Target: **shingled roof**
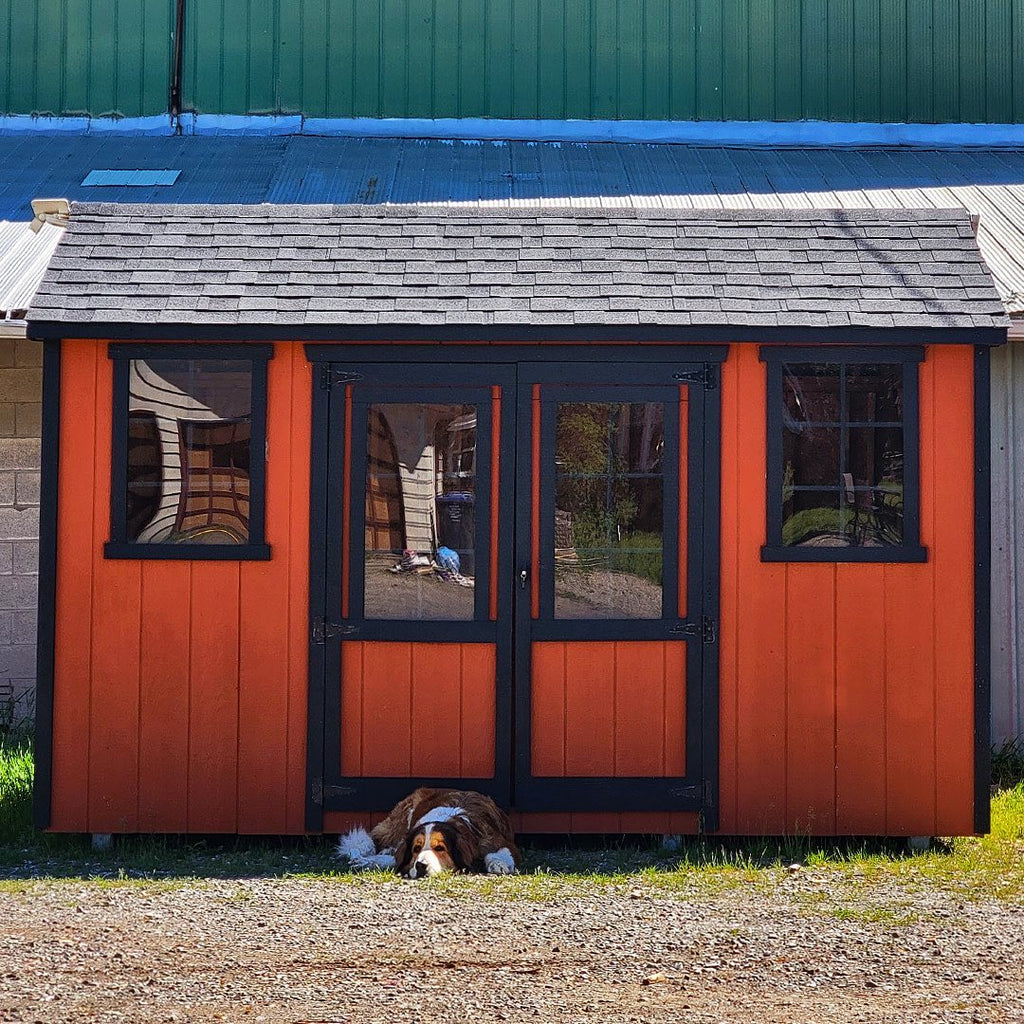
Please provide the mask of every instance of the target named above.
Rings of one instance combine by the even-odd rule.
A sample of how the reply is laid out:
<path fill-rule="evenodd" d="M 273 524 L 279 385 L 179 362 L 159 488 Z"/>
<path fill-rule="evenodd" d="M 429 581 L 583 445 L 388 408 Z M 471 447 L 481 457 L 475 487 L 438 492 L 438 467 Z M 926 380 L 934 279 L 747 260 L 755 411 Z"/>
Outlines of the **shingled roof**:
<path fill-rule="evenodd" d="M 78 203 L 28 315 L 34 336 L 231 336 L 391 338 L 582 337 L 622 336 L 690 339 L 722 331 L 736 340 L 808 329 L 849 334 L 897 329 L 934 332 L 1002 332 L 1009 322 L 976 243 L 969 216 L 963 210 L 685 210 L 320 206 L 141 206 Z"/>

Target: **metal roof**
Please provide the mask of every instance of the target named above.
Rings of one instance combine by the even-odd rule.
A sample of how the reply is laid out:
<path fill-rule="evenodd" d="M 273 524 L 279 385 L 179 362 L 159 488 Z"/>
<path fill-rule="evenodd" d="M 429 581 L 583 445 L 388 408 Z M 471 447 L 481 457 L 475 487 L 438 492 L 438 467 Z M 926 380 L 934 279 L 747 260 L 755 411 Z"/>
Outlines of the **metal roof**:
<path fill-rule="evenodd" d="M 0 218 L 28 217 L 28 202 L 40 196 L 61 196 L 72 200 L 155 203 L 262 203 L 465 204 L 497 207 L 546 205 L 716 209 L 963 208 L 981 216 L 978 241 L 1008 310 L 1024 314 L 1024 150 L 821 149 L 705 148 L 666 144 L 516 142 L 286 136 L 253 138 L 78 136 L 25 136 L 0 137 Z M 174 186 L 83 186 L 83 178 L 93 169 L 181 170 Z"/>
<path fill-rule="evenodd" d="M 657 338 L 727 328 L 737 340 L 775 330 L 838 329 L 851 337 L 864 329 L 925 331 L 936 341 L 952 328 L 960 341 L 969 330 L 1004 337 L 1008 320 L 979 252 L 969 216 L 964 210 L 664 210 L 631 208 L 374 206 L 264 204 L 256 206 L 77 204 L 27 317 L 34 337 L 86 332 L 119 338 L 121 330 L 207 327 L 219 332 L 234 324 L 304 333 L 339 330 L 347 337 L 393 338 L 410 329 L 425 337 L 432 326 L 444 337 L 460 329 L 488 336 L 494 331 L 548 338 L 577 327 L 595 338 L 630 327 Z"/>
<path fill-rule="evenodd" d="M 40 221 L 18 222 L 0 221 L 0 321 L 22 320 L 53 253 L 63 233 L 63 229 L 55 224 Z"/>

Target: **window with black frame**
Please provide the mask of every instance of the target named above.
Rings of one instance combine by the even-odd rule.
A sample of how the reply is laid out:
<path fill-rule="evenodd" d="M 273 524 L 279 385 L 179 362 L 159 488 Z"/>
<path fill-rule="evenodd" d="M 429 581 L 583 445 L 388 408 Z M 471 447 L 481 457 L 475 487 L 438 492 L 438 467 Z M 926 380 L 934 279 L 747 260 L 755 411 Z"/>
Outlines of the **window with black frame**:
<path fill-rule="evenodd" d="M 270 349 L 264 346 L 236 346 L 229 350 L 167 345 L 162 347 L 110 346 L 115 363 L 115 397 L 111 542 L 105 547 L 108 557 L 152 558 L 265 558 L 270 554 L 263 541 L 266 362 Z"/>
<path fill-rule="evenodd" d="M 920 349 L 845 352 L 841 357 L 823 350 L 764 349 L 761 357 L 768 363 L 768 539 L 762 553 L 765 560 L 800 561 L 922 561 L 926 554 L 919 544 L 918 505 L 919 501 L 917 375 Z"/>

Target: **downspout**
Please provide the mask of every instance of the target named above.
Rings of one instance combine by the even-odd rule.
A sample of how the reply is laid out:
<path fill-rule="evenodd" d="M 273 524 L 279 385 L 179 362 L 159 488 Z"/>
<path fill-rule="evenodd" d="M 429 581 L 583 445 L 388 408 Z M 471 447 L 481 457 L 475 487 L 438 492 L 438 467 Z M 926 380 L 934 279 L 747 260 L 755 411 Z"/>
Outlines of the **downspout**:
<path fill-rule="evenodd" d="M 170 93 L 170 114 L 177 135 L 182 133 L 181 119 L 183 63 L 183 52 L 186 0 L 176 0 L 176 17 L 174 33 L 174 43 L 172 63 L 172 77 Z"/>

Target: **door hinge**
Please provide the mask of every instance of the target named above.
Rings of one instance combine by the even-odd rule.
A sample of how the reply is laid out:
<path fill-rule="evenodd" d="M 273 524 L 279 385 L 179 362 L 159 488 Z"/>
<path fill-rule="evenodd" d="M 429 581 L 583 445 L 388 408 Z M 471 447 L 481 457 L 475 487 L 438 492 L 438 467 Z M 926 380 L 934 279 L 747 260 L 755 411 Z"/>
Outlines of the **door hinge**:
<path fill-rule="evenodd" d="M 682 383 L 701 385 L 705 391 L 715 390 L 718 385 L 717 364 L 705 363 L 700 370 L 682 372 L 678 372 L 673 375 L 675 380 Z"/>
<path fill-rule="evenodd" d="M 361 379 L 361 374 L 337 369 L 329 364 L 321 368 L 320 385 L 322 389 L 328 390 L 334 387 L 356 382 Z"/>
<path fill-rule="evenodd" d="M 695 621 L 687 622 L 670 628 L 669 633 L 695 638 L 700 637 L 704 644 L 714 644 L 717 640 L 717 621 L 708 616 L 703 616 L 699 622 Z"/>
<path fill-rule="evenodd" d="M 320 775 L 312 779 L 311 788 L 311 800 L 315 805 L 322 806 L 323 802 L 323 779 Z"/>
<path fill-rule="evenodd" d="M 342 637 L 355 635 L 358 631 L 358 626 L 351 624 L 330 622 L 321 616 L 313 620 L 311 631 L 312 641 L 317 644 L 324 644 L 327 640 Z"/>
<path fill-rule="evenodd" d="M 691 799 L 700 797 L 702 792 L 698 785 L 684 786 L 686 787 L 671 788 L 669 791 L 670 796 L 676 798 Z"/>

